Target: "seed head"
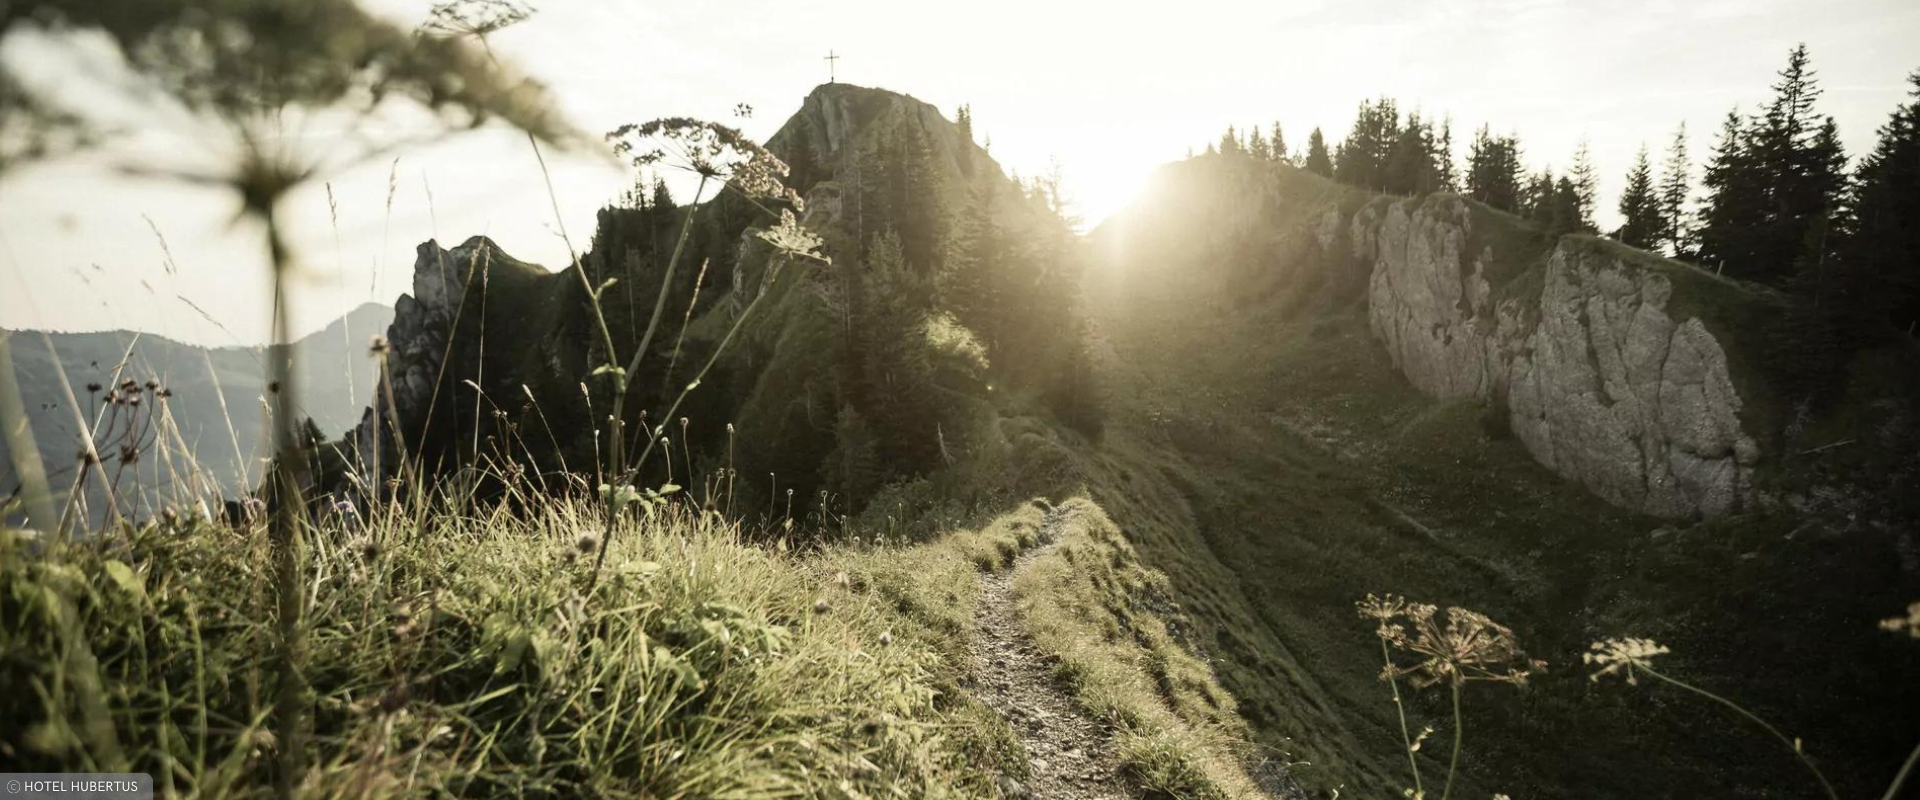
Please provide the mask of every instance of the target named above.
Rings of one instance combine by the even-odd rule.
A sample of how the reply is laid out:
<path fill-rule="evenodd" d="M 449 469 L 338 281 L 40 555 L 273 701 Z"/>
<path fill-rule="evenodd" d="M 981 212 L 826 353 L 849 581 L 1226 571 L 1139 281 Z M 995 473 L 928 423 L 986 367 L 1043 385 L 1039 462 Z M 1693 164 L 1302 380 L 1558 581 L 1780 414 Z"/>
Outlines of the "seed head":
<path fill-rule="evenodd" d="M 822 614 L 826 613 L 830 610 L 830 606 L 828 602 L 825 598 L 820 598 L 815 601 L 813 608 L 814 612 L 818 614 Z"/>
<path fill-rule="evenodd" d="M 387 354 L 390 350 L 391 346 L 388 340 L 385 336 L 376 334 L 370 337 L 368 350 L 370 355 L 379 356 Z"/>
<path fill-rule="evenodd" d="M 1419 658 L 1411 667 L 1389 663 L 1383 667 L 1382 680 L 1409 675 L 1415 688 L 1425 688 L 1443 682 L 1459 685 L 1473 680 L 1525 685 L 1529 676 L 1546 668 L 1546 661 L 1527 658 L 1512 630 L 1478 612 L 1458 607 L 1447 607 L 1443 623 L 1438 606 L 1409 602 L 1396 596 L 1370 596 L 1356 604 L 1361 617 L 1377 621 L 1376 634 L 1391 647 Z"/>
<path fill-rule="evenodd" d="M 97 393 L 101 390 L 102 386 L 99 382 L 91 382 L 86 385 L 87 390 L 90 394 Z"/>
<path fill-rule="evenodd" d="M 591 531 L 581 532 L 576 540 L 575 549 L 582 554 L 591 554 L 597 551 L 601 543 L 599 535 Z"/>
<path fill-rule="evenodd" d="M 1920 640 L 1920 602 L 1908 604 L 1905 617 L 1898 616 L 1882 620 L 1879 624 L 1882 630 L 1897 634 L 1904 632 L 1911 638 Z"/>
<path fill-rule="evenodd" d="M 890 630 L 888 631 L 883 631 L 878 640 L 882 646 L 890 646 L 893 641 L 893 636 Z"/>
<path fill-rule="evenodd" d="M 1601 668 L 1590 675 L 1590 680 L 1597 682 L 1604 676 L 1611 674 L 1621 674 L 1629 685 L 1638 685 L 1634 668 L 1649 669 L 1654 657 L 1671 652 L 1668 648 L 1649 639 L 1627 637 L 1623 638 L 1610 638 L 1591 644 L 1589 652 L 1582 655 L 1583 662 L 1592 665 L 1596 665 Z"/>

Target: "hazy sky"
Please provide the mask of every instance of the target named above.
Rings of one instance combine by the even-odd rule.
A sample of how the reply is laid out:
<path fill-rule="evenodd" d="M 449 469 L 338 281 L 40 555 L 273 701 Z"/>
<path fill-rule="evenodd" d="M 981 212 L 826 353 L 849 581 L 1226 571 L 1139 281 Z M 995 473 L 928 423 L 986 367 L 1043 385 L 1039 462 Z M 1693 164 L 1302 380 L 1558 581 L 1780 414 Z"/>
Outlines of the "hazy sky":
<path fill-rule="evenodd" d="M 1758 104 L 1793 43 L 1806 41 L 1826 93 L 1819 108 L 1837 118 L 1850 155 L 1865 152 L 1920 61 L 1920 4 L 1910 0 L 1628 0 L 1578 3 L 1543 0 L 1261 0 L 1257 2 L 1066 3 L 1002 0 L 933 4 L 890 1 L 738 0 L 716 3 L 543 0 L 536 18 L 493 39 L 502 57 L 550 85 L 566 112 L 587 132 L 670 114 L 726 119 L 737 102 L 758 110 L 744 127 L 757 138 L 771 134 L 826 72 L 825 52 L 838 52 L 840 80 L 908 92 L 949 112 L 967 102 L 999 161 L 1026 175 L 1060 162 L 1081 212 L 1093 222 L 1125 203 L 1155 166 L 1205 146 L 1227 124 L 1281 122 L 1294 146 L 1317 124 L 1337 141 L 1362 97 L 1386 94 L 1434 115 L 1451 114 L 1461 158 L 1470 130 L 1483 122 L 1520 134 L 1529 166 L 1564 165 L 1582 137 L 1589 139 L 1602 176 L 1601 203 L 1607 224 L 1625 171 L 1642 141 L 1658 152 L 1683 119 L 1692 133 L 1696 163 L 1707 155 L 1722 114 Z M 262 340 L 266 331 L 264 255 L 256 231 L 232 226 L 236 202 L 217 192 L 121 178 L 83 159 L 18 170 L 0 183 L 0 327 L 136 328 L 210 344 Z M 453 243 L 484 232 L 520 258 L 557 268 L 567 262 L 536 164 L 518 134 L 487 129 L 401 154 L 391 215 L 387 211 L 389 163 L 327 176 L 338 204 L 337 238 L 323 184 L 315 183 L 283 205 L 307 276 L 298 294 L 297 326 L 309 329 L 368 299 L 390 303 L 409 285 L 413 246 L 431 236 Z M 616 163 L 584 154 L 557 159 L 554 176 L 567 231 L 580 248 L 592 233 L 593 212 L 632 180 Z M 59 63 L 45 45 L 16 36 L 0 44 L 7 62 Z M 410 26 L 425 16 L 426 0 L 371 0 L 370 5 Z M 232 332 L 210 325 L 175 295 L 188 297 Z M 164 236 L 179 271 L 167 275 L 156 230 Z M 73 70 L 49 68 L 40 79 L 71 82 Z"/>

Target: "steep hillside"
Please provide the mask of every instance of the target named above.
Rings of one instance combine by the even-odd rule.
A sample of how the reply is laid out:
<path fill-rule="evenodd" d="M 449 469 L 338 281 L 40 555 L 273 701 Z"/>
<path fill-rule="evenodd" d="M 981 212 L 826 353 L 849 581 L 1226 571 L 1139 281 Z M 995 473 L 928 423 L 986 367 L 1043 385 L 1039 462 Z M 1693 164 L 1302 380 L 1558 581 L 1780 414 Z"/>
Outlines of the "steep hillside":
<path fill-rule="evenodd" d="M 72 486 L 82 444 L 76 415 L 84 415 L 108 464 L 117 472 L 120 445 L 139 439 L 140 461 L 128 463 L 120 486 L 126 513 L 144 516 L 166 502 L 154 492 L 188 470 L 188 452 L 202 477 L 215 481 L 218 493 L 235 494 L 257 483 L 264 449 L 265 368 L 261 348 L 193 346 L 150 334 L 114 331 L 90 333 L 17 333 L 11 340 L 15 367 L 35 439 L 55 490 L 63 493 Z M 373 394 L 375 372 L 366 350 L 369 338 L 385 329 L 395 312 L 387 306 L 368 303 L 295 343 L 301 411 L 329 436 L 349 429 Z M 144 407 L 116 409 L 102 404 L 108 389 L 128 379 L 143 387 L 149 380 L 172 394 L 170 398 L 150 398 Z M 105 518 L 104 495 L 95 488 L 88 498 L 94 520 Z M 147 417 L 160 405 L 172 421 L 172 430 Z M 0 476 L 0 491 L 13 492 L 11 476 Z M 0 465 L 8 464 L 4 442 L 0 442 Z"/>
<path fill-rule="evenodd" d="M 769 209 L 729 188 L 688 206 L 661 195 L 617 203 L 601 212 L 591 251 L 559 272 L 518 261 L 479 236 L 449 250 L 431 241 L 420 246 L 411 295 L 401 298 L 390 335 L 395 408 L 369 409 L 353 439 L 357 462 L 371 470 L 376 436 L 385 467 L 398 463 L 398 447 L 440 471 L 487 460 L 523 463 L 542 476 L 588 475 L 604 451 L 595 436 L 611 402 L 605 379 L 580 380 L 605 360 L 580 271 L 605 291 L 600 303 L 622 362 L 653 333 L 639 372 L 629 377 L 634 451 L 647 442 L 638 432 L 667 423 L 677 446 L 662 455 L 683 465 L 736 469 L 742 508 L 836 520 L 857 513 L 883 488 L 937 473 L 983 445 L 996 409 L 1058 417 L 1077 400 L 1053 375 L 1080 376 L 1076 246 L 1042 193 L 1012 181 L 959 126 L 922 101 L 882 90 L 833 83 L 815 89 L 767 147 L 793 165 L 787 182 L 806 198 L 799 222 L 821 240 L 826 263 L 788 263 L 759 235 L 778 220 Z M 729 346 L 669 421 L 641 417 L 664 413 L 723 341 Z M 1003 493 L 962 503 L 971 510 L 1027 495 L 1009 483 Z M 663 481 L 671 464 L 656 459 L 646 480 Z M 665 310 L 655 332 L 652 308 Z"/>
<path fill-rule="evenodd" d="M 1551 238 L 1510 217 L 1453 197 L 1380 198 L 1290 168 L 1210 156 L 1167 167 L 1144 200 L 1095 234 L 1103 259 L 1088 281 L 1108 351 L 1114 425 L 1086 467 L 1090 488 L 1199 623 L 1201 645 L 1263 740 L 1313 765 L 1295 772 L 1317 790 L 1388 797 L 1409 784 L 1377 641 L 1352 604 L 1372 591 L 1479 610 L 1513 627 L 1528 653 L 1551 663 L 1523 692 L 1497 685 L 1468 691 L 1464 774 L 1481 795 L 1629 797 L 1816 797 L 1819 788 L 1765 737 L 1679 693 L 1589 684 L 1578 656 L 1591 641 L 1614 635 L 1646 636 L 1673 647 L 1672 670 L 1753 705 L 1794 733 L 1851 797 L 1880 790 L 1920 731 L 1905 710 L 1920 697 L 1895 677 L 1920 666 L 1920 654 L 1872 624 L 1911 600 L 1920 566 L 1893 487 L 1915 473 L 1898 447 L 1801 455 L 1800 447 L 1911 430 L 1912 354 L 1871 354 L 1872 364 L 1907 363 L 1861 383 L 1850 417 L 1812 417 L 1792 441 L 1781 434 L 1783 403 L 1771 395 L 1759 326 L 1775 303 L 1766 293 L 1588 237 Z M 1444 692 L 1426 691 L 1408 704 L 1415 724 L 1450 731 Z"/>

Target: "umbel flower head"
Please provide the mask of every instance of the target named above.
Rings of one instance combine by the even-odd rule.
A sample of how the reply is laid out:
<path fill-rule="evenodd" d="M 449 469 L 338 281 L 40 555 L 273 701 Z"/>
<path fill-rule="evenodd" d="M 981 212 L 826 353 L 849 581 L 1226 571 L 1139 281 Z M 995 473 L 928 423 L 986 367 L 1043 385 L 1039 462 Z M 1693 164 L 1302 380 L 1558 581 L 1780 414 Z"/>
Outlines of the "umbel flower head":
<path fill-rule="evenodd" d="M 1591 644 L 1589 651 L 1582 656 L 1584 662 L 1590 665 L 1596 665 L 1601 668 L 1590 675 L 1590 679 L 1596 682 L 1606 675 L 1617 674 L 1622 675 L 1629 685 L 1637 685 L 1636 668 L 1644 670 L 1649 668 L 1654 657 L 1671 652 L 1668 648 L 1649 639 L 1626 637 L 1622 638 L 1610 638 Z"/>
<path fill-rule="evenodd" d="M 681 169 L 726 183 L 750 198 L 782 200 L 798 209 L 805 206 L 798 194 L 783 184 L 790 170 L 787 164 L 765 148 L 730 126 L 684 117 L 673 117 L 620 126 L 606 135 L 616 154 L 629 159 L 636 168 L 667 167 Z"/>
<path fill-rule="evenodd" d="M 1444 682 L 1457 685 L 1473 681 L 1501 682 L 1523 687 L 1531 674 L 1545 670 L 1546 661 L 1527 658 L 1512 630 L 1491 620 L 1484 614 L 1460 607 L 1448 607 L 1443 614 L 1435 605 L 1408 602 L 1395 595 L 1369 596 L 1355 605 L 1361 617 L 1376 621 L 1376 635 L 1396 650 L 1412 654 L 1419 659 L 1409 667 L 1390 663 L 1383 668 L 1382 680 L 1409 675 L 1415 688 L 1423 688 Z"/>
<path fill-rule="evenodd" d="M 778 253 L 789 256 L 805 258 L 830 264 L 830 258 L 819 252 L 823 242 L 822 238 L 801 227 L 792 211 L 783 209 L 779 223 L 758 233 L 758 237 L 772 246 Z"/>
<path fill-rule="evenodd" d="M 527 20 L 533 15 L 534 9 L 525 4 L 508 0 L 451 0 L 434 4 L 429 11 L 428 19 L 422 25 L 423 30 L 444 35 L 482 37 Z"/>
<path fill-rule="evenodd" d="M 1897 634 L 1903 632 L 1911 638 L 1920 640 L 1920 602 L 1915 602 L 1908 605 L 1905 616 L 1898 616 L 1882 620 L 1879 625 L 1883 630 Z"/>

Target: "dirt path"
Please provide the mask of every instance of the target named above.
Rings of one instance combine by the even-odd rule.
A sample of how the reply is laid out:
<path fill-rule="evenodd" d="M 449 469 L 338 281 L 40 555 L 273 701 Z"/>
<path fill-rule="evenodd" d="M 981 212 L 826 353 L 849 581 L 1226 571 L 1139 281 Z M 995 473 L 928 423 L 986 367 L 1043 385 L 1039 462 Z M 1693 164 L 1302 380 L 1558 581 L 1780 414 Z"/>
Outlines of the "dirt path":
<path fill-rule="evenodd" d="M 1000 789 L 1003 797 L 1042 800 L 1119 800 L 1130 797 L 1119 777 L 1108 730 L 1081 714 L 1065 691 L 1054 682 L 1046 659 L 1035 647 L 1019 622 L 1012 590 L 1013 577 L 1036 558 L 1057 546 L 1056 529 L 1063 520 L 1060 510 L 1050 511 L 1041 529 L 1041 545 L 1019 556 L 1010 570 L 984 575 L 972 651 L 975 695 L 1005 718 L 1021 739 L 1029 758 L 1031 777 L 1024 783 L 1003 777 Z"/>

